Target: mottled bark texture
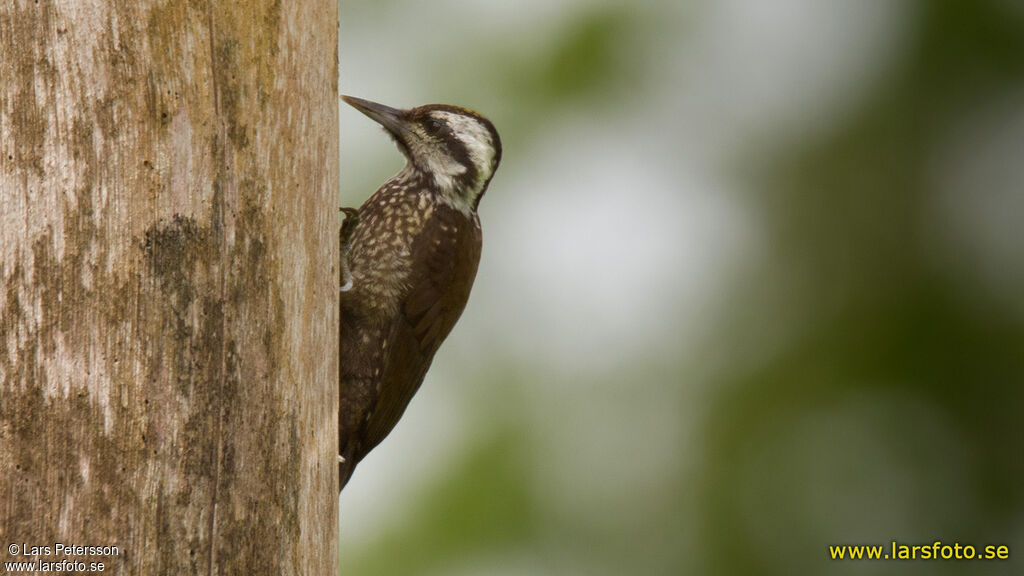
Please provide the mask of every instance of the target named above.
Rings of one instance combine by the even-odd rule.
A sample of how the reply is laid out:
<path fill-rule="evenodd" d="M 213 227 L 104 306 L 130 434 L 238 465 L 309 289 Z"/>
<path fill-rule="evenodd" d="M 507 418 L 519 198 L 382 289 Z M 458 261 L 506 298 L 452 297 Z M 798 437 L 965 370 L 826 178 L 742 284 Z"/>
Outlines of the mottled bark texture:
<path fill-rule="evenodd" d="M 337 574 L 337 177 L 337 9 L 334 0 L 237 0 L 230 2 L 167 0 L 4 0 L 0 5 L 0 480 L 0 560 L 10 554 L 9 545 L 117 545 L 120 556 L 79 558 L 106 562 L 108 574 Z"/>

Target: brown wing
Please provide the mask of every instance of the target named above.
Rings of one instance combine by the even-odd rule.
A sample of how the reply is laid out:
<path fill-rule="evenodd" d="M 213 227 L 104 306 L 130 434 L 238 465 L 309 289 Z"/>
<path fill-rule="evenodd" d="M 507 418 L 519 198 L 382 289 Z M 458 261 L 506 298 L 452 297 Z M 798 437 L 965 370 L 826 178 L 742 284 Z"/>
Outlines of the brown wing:
<path fill-rule="evenodd" d="M 380 443 L 394 427 L 422 382 L 435 353 L 462 313 L 474 281 L 481 250 L 481 232 L 475 214 L 471 220 L 455 210 L 440 205 L 427 228 L 412 248 L 413 267 L 410 276 L 412 284 L 401 311 L 391 328 L 388 344 L 389 352 L 384 367 L 379 398 L 369 420 L 363 446 L 364 454 Z"/>

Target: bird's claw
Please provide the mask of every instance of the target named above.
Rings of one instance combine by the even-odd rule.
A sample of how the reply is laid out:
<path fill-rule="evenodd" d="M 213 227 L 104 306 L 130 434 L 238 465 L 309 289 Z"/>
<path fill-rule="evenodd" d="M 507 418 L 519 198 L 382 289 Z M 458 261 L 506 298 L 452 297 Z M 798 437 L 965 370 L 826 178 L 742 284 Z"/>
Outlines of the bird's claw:
<path fill-rule="evenodd" d="M 353 280 L 350 268 L 348 256 L 352 246 L 352 240 L 355 231 L 360 221 L 358 210 L 354 208 L 345 207 L 341 207 L 340 211 L 346 215 L 339 232 L 340 257 L 341 261 L 341 281 L 340 292 L 345 292 L 349 290 L 353 287 Z"/>

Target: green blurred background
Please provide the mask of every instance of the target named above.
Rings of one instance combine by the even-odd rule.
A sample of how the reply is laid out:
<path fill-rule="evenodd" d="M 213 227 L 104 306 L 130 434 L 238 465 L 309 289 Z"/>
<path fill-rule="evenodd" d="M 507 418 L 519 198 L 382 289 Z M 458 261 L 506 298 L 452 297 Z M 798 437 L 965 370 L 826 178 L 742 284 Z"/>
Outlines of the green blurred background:
<path fill-rule="evenodd" d="M 470 304 L 400 426 L 362 465 L 341 498 L 341 574 L 358 576 L 790 574 L 1024 574 L 1024 39 L 1024 4 L 1015 0 L 935 1 L 852 0 L 588 1 L 376 0 L 341 4 L 341 91 L 400 107 L 443 101 L 479 109 L 499 126 L 505 147 L 503 164 L 480 208 L 486 246 Z M 403 163 L 390 141 L 369 120 L 342 107 L 342 204 L 358 205 Z M 828 545 L 886 544 L 893 540 L 908 544 L 1006 544 L 1010 561 L 829 561 Z"/>

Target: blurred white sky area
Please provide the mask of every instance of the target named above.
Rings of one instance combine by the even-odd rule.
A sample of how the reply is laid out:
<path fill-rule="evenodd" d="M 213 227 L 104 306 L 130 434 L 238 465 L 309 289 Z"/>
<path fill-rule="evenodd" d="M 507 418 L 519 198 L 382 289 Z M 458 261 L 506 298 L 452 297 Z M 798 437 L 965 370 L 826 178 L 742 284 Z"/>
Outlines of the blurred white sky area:
<path fill-rule="evenodd" d="M 877 0 L 825 4 L 816 0 L 682 2 L 650 1 L 607 3 L 635 10 L 642 23 L 636 67 L 643 84 L 603 103 L 525 112 L 543 116 L 540 131 L 505 143 L 503 164 L 481 206 L 485 248 L 476 286 L 462 320 L 441 350 L 424 385 L 395 431 L 360 467 L 341 499 L 342 552 L 374 538 L 398 515 L 424 479 L 434 476 L 472 439 L 472 427 L 488 420 L 473 400 L 502 385 L 486 377 L 495 370 L 513 367 L 537 388 L 522 396 L 536 399 L 524 415 L 546 439 L 550 469 L 538 472 L 538 485 L 553 491 L 552 502 L 569 515 L 626 510 L 621 484 L 657 489 L 658 466 L 678 462 L 688 448 L 678 404 L 664 405 L 665 394 L 623 394 L 623 389 L 678 387 L 682 395 L 700 393 L 700 377 L 686 383 L 656 381 L 658 367 L 690 365 L 689 374 L 702 372 L 694 354 L 725 289 L 741 269 L 759 257 L 759 223 L 745 211 L 744 193 L 730 172 L 738 156 L 758 151 L 768 142 L 783 143 L 827 132 L 897 66 L 898 44 L 909 36 L 901 2 Z M 526 0 L 511 3 L 438 0 L 430 2 L 386 2 L 370 6 L 341 2 L 341 92 L 401 107 L 437 102 L 467 105 L 489 116 L 500 129 L 517 104 L 515 93 L 500 99 L 470 76 L 448 94 L 429 78 L 440 71 L 459 78 L 460 54 L 496 38 L 527 50 L 556 38 L 581 9 L 601 2 Z M 341 104 L 342 205 L 358 205 L 404 163 L 391 141 L 370 120 Z M 650 428 L 648 445 L 625 456 L 640 465 L 608 467 L 609 452 L 623 458 L 618 426 L 638 425 Z M 570 403 L 590 406 L 568 414 L 560 408 Z M 649 380 L 629 379 L 643 365 Z M 622 419 L 599 417 L 615 409 Z M 595 480 L 588 469 L 608 472 Z"/>

